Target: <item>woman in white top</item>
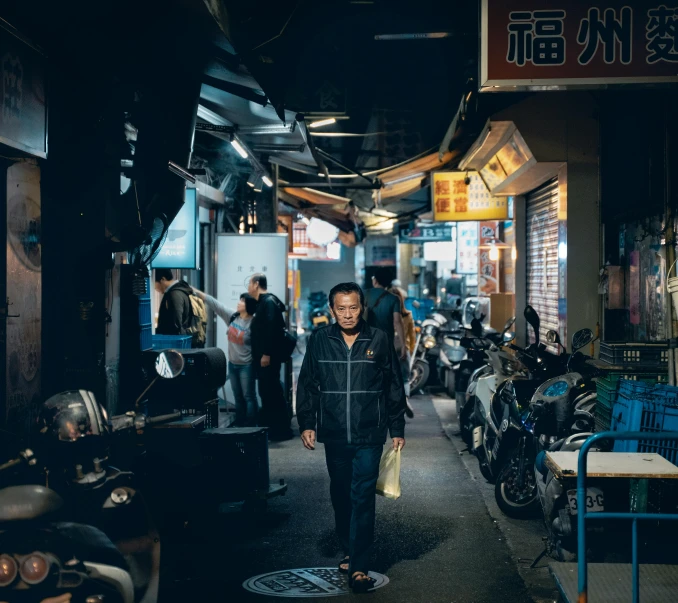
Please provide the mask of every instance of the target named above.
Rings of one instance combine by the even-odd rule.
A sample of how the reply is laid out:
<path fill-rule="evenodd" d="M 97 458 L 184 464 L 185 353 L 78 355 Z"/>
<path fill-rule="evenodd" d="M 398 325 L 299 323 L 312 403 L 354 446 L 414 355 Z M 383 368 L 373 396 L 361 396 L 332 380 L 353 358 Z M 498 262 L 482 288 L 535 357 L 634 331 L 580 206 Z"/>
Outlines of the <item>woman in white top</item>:
<path fill-rule="evenodd" d="M 236 417 L 234 425 L 240 427 L 257 425 L 257 417 L 258 405 L 255 390 L 255 378 L 252 363 L 250 328 L 252 319 L 256 308 L 256 300 L 246 292 L 242 294 L 235 310 L 228 308 L 213 297 L 194 289 L 195 293 L 228 325 L 227 337 L 228 341 L 228 373 L 235 399 Z"/>

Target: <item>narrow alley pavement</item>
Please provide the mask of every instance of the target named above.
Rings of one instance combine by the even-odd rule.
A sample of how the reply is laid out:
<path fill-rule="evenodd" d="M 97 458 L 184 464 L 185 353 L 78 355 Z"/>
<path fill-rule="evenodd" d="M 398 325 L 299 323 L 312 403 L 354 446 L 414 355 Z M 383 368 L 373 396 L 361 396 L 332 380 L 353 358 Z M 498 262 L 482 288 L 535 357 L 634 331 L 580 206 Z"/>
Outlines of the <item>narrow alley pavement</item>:
<path fill-rule="evenodd" d="M 403 454 L 402 482 L 403 496 L 397 502 L 378 497 L 374 571 L 385 574 L 391 582 L 369 595 L 373 602 L 406 603 L 527 603 L 534 600 L 528 593 L 504 536 L 490 515 L 481 495 L 478 482 L 471 477 L 456 446 L 447 438 L 430 396 L 419 396 L 412 399 L 416 417 L 408 422 L 406 432 L 407 446 Z M 249 517 L 240 510 L 240 505 L 233 505 L 221 516 L 219 525 L 210 525 L 199 531 L 204 541 L 194 544 L 196 554 L 202 550 L 209 556 L 203 579 L 173 590 L 177 600 L 248 601 L 273 601 L 274 597 L 249 592 L 241 585 L 248 579 L 264 573 L 305 568 L 335 567 L 341 554 L 333 530 L 333 516 L 329 498 L 329 484 L 322 445 L 312 452 L 304 450 L 298 438 L 287 442 L 270 444 L 271 482 L 283 478 L 289 485 L 288 495 L 271 500 L 265 514 Z M 320 595 L 316 601 L 339 600 Z M 347 594 L 339 599 L 351 598 L 356 595 Z"/>

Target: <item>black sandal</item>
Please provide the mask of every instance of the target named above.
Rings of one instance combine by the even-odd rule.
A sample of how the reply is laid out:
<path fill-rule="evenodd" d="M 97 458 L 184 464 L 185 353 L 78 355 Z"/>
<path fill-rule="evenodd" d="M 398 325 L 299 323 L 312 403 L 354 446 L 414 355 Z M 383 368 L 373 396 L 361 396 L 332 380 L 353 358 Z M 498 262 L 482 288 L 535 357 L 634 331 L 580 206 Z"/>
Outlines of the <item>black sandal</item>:
<path fill-rule="evenodd" d="M 339 572 L 347 575 L 349 570 L 347 566 L 347 568 L 342 568 L 342 565 L 346 564 L 348 567 L 350 559 L 348 555 L 347 555 L 339 562 L 338 566 L 338 570 Z"/>
<path fill-rule="evenodd" d="M 349 587 L 352 588 L 353 592 L 357 594 L 366 593 L 375 586 L 376 580 L 370 577 L 363 572 L 356 572 L 349 580 Z M 357 580 L 355 579 L 355 575 L 364 576 L 364 578 Z"/>

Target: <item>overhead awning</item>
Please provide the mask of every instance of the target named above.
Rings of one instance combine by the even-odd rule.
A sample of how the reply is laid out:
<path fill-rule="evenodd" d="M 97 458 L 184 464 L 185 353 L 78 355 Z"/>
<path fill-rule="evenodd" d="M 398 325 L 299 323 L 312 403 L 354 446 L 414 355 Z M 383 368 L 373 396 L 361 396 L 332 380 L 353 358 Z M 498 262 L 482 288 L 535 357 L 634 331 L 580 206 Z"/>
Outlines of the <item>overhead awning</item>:
<path fill-rule="evenodd" d="M 441 160 L 438 151 L 380 174 L 379 178 L 384 187 L 373 192 L 373 200 L 377 206 L 386 206 L 390 203 L 403 198 L 429 185 L 429 176 L 430 172 L 446 166 L 461 155 L 459 150 L 445 152 Z"/>
<path fill-rule="evenodd" d="M 539 162 L 527 145 L 520 132 L 512 121 L 494 121 L 488 120 L 481 133 L 459 163 L 459 170 L 476 170 L 493 196 L 508 196 L 524 194 L 534 189 L 557 175 L 563 164 L 562 162 Z"/>
<path fill-rule="evenodd" d="M 308 217 L 316 217 L 334 225 L 342 231 L 348 233 L 354 231 L 356 225 L 353 216 L 353 210 L 345 206 L 345 209 L 340 209 L 336 201 L 329 205 L 326 203 L 316 203 L 307 199 L 301 198 L 298 194 L 305 189 L 281 189 L 278 194 L 279 200 Z M 294 192 L 290 194 L 289 190 Z"/>
<path fill-rule="evenodd" d="M 282 190 L 287 194 L 317 205 L 328 205 L 332 206 L 341 204 L 345 205 L 351 202 L 349 198 L 327 193 L 310 188 L 286 188 L 283 183 Z"/>

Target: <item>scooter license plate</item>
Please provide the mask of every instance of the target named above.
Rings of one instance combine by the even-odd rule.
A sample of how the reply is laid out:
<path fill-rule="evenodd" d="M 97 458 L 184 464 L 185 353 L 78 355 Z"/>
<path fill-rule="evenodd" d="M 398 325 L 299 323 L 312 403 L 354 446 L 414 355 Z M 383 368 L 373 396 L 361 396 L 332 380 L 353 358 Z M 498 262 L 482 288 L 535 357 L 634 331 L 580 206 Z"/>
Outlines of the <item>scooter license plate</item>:
<path fill-rule="evenodd" d="M 604 501 L 603 490 L 596 488 L 587 488 L 586 497 L 586 508 L 587 512 L 599 512 L 604 511 Z M 570 513 L 573 515 L 577 515 L 578 511 L 577 490 L 575 489 L 567 490 L 568 501 Z"/>

